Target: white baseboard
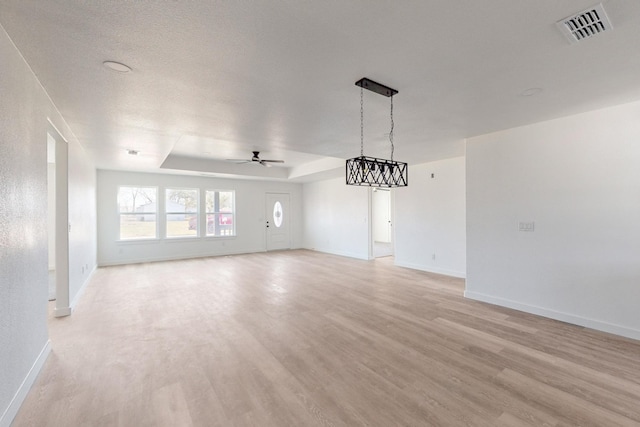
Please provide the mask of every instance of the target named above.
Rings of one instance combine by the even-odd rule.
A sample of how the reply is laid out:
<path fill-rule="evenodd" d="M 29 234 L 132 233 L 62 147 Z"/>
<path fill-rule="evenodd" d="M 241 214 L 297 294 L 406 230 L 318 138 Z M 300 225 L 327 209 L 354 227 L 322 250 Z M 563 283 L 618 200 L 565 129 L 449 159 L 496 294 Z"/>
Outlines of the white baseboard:
<path fill-rule="evenodd" d="M 80 299 L 83 293 L 91 279 L 96 270 L 97 266 L 94 265 L 93 269 L 92 270 L 87 276 L 87 277 L 82 285 L 74 297 L 70 304 L 69 310 L 72 312 Z"/>
<path fill-rule="evenodd" d="M 54 308 L 54 317 L 65 317 L 71 315 L 74 309 L 91 279 L 97 268 L 97 265 L 94 265 L 92 270 L 87 276 L 85 280 L 78 291 L 74 296 L 68 307 L 58 307 Z"/>
<path fill-rule="evenodd" d="M 438 274 L 459 278 L 466 278 L 466 272 L 462 272 L 453 270 L 446 269 L 430 266 L 420 264 L 408 263 L 400 261 L 396 257 L 395 262 L 396 266 L 408 268 Z"/>
<path fill-rule="evenodd" d="M 238 255 L 265 252 L 264 248 L 260 249 L 237 251 L 227 251 L 223 252 L 188 254 L 172 255 L 157 257 L 135 258 L 131 258 L 123 260 L 99 260 L 98 267 L 102 267 L 122 265 L 136 264 L 152 262 L 158 262 L 178 260 L 226 256 Z"/>
<path fill-rule="evenodd" d="M 525 312 L 569 323 L 637 340 L 640 340 L 640 330 L 635 329 L 613 324 L 599 320 L 587 318 L 580 316 L 548 309 L 502 298 L 470 291 L 465 291 L 464 296 L 468 298 Z"/>
<path fill-rule="evenodd" d="M 54 307 L 54 317 L 63 317 L 71 315 L 72 310 L 71 307 L 59 307 L 61 308 L 56 307 L 55 309 Z"/>
<path fill-rule="evenodd" d="M 303 248 L 305 249 L 317 252 L 333 255 L 341 256 L 345 257 L 358 259 L 363 260 L 369 260 L 368 255 L 359 254 L 350 252 L 338 251 L 325 250 L 316 248 Z"/>
<path fill-rule="evenodd" d="M 51 351 L 51 344 L 48 339 L 40 353 L 34 362 L 31 368 L 6 409 L 0 418 L 0 427 L 9 427 L 13 421 L 26 397 L 31 388 L 44 365 Z"/>

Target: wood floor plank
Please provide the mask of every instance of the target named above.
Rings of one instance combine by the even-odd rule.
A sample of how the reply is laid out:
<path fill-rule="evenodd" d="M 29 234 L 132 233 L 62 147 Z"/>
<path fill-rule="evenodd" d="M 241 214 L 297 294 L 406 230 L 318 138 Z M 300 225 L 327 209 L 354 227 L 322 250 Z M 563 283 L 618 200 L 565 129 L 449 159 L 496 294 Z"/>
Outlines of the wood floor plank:
<path fill-rule="evenodd" d="M 365 261 L 300 250 L 98 268 L 71 317 L 49 319 L 52 352 L 16 418 L 14 426 L 274 426 L 618 426 L 640 426 L 640 342 L 463 298 L 464 280 L 394 266 L 392 258 Z"/>
<path fill-rule="evenodd" d="M 604 407 L 583 400 L 578 397 L 542 383 L 531 378 L 509 369 L 506 369 L 498 375 L 498 379 L 511 387 L 526 388 L 527 392 L 530 397 L 539 401 L 551 411 L 557 413 L 557 416 L 580 425 L 599 426 L 627 426 L 637 424 L 636 422 Z"/>

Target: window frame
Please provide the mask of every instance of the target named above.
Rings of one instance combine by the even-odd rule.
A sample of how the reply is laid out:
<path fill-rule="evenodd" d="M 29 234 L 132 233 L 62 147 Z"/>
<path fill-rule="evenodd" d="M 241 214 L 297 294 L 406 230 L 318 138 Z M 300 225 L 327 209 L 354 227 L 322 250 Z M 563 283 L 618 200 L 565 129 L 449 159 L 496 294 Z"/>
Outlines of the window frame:
<path fill-rule="evenodd" d="M 118 242 L 129 242 L 152 241 L 159 240 L 159 201 L 158 199 L 159 187 L 152 185 L 118 185 L 116 196 L 116 206 L 118 218 Z M 122 238 L 122 215 L 135 216 L 140 213 L 136 213 L 135 198 L 133 199 L 132 212 L 123 212 L 121 209 L 120 196 L 122 188 L 153 189 L 155 192 L 155 210 L 152 212 L 141 212 L 142 216 L 154 215 L 155 219 L 155 232 L 153 236 Z"/>
<path fill-rule="evenodd" d="M 229 189 L 205 189 L 204 207 L 205 229 L 204 237 L 216 239 L 223 238 L 237 237 L 236 222 L 237 217 L 236 212 L 236 191 Z M 209 227 L 208 225 L 209 215 L 213 215 L 215 225 L 216 219 L 220 219 L 220 215 L 231 215 L 231 225 L 230 234 L 215 234 L 215 226 L 213 234 L 209 234 Z M 231 212 L 222 211 L 219 207 L 215 210 L 215 202 L 213 210 L 209 210 L 208 198 L 210 193 L 216 194 L 225 193 L 231 193 L 232 197 L 231 204 Z"/>
<path fill-rule="evenodd" d="M 164 187 L 164 197 L 163 216 L 165 225 L 164 228 L 164 235 L 165 239 L 175 240 L 176 239 L 192 239 L 201 237 L 200 224 L 201 201 L 200 188 L 194 187 L 178 187 L 172 186 L 170 187 Z M 185 207 L 185 211 L 181 212 L 173 211 L 168 209 L 168 195 L 169 191 L 177 191 L 189 191 L 194 192 L 196 199 L 195 208 L 195 212 L 190 212 L 186 211 L 186 204 Z M 181 215 L 190 216 L 195 215 L 196 234 L 191 235 L 169 235 L 169 226 L 170 222 L 169 217 L 171 215 Z"/>

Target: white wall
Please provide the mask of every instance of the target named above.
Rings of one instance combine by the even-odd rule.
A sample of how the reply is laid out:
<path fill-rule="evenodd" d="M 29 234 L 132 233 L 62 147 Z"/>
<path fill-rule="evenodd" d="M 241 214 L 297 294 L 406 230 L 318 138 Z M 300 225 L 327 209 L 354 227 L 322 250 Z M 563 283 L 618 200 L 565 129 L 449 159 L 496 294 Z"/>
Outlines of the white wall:
<path fill-rule="evenodd" d="M 466 296 L 618 334 L 640 339 L 640 103 L 637 102 L 468 139 L 467 148 L 467 275 Z M 534 232 L 519 232 L 519 222 L 534 222 Z"/>
<path fill-rule="evenodd" d="M 70 150 L 76 151 L 79 146 L 64 121 L 2 27 L 0 27 L 0 95 L 0 206 L 0 426 L 9 426 L 50 351 L 47 329 L 48 263 L 47 212 L 47 140 L 48 118 L 70 142 Z M 91 260 L 91 253 L 95 254 L 95 237 L 89 237 L 78 250 L 87 253 L 82 259 L 95 265 L 95 257 Z M 82 188 L 78 196 L 90 206 L 92 189 L 89 174 L 83 174 L 83 178 L 89 179 L 89 183 L 77 183 L 78 188 Z M 95 221 L 95 206 L 87 208 L 88 222 Z M 82 165 L 83 170 L 91 167 Z"/>
<path fill-rule="evenodd" d="M 368 239 L 369 227 L 368 223 L 369 213 L 369 187 L 346 186 L 344 177 L 340 178 L 309 183 L 305 183 L 303 188 L 304 234 L 304 247 L 308 249 L 356 258 L 369 259 L 369 246 Z"/>
<path fill-rule="evenodd" d="M 466 277 L 465 172 L 465 161 L 464 156 L 409 166 L 409 187 L 394 189 L 395 199 L 395 261 L 396 265 L 458 277 Z"/>
<path fill-rule="evenodd" d="M 291 248 L 299 248 L 302 244 L 302 231 L 301 184 L 278 182 L 224 179 L 199 176 L 173 175 L 129 172 L 98 170 L 98 222 L 101 226 L 98 230 L 98 265 L 110 265 L 219 255 L 258 252 L 266 250 L 266 240 L 265 193 L 270 192 L 291 194 Z M 159 198 L 164 197 L 164 188 L 171 187 L 196 188 L 215 190 L 234 190 L 236 201 L 236 237 L 210 237 L 167 239 L 161 239 L 150 241 L 119 241 L 119 220 L 117 202 L 117 190 L 120 185 L 147 186 L 159 187 Z"/>
<path fill-rule="evenodd" d="M 88 284 L 90 276 L 97 266 L 97 228 L 96 195 L 96 170 L 93 164 L 88 161 L 83 148 L 77 143 L 69 140 L 68 151 L 68 204 L 70 229 L 69 230 L 69 299 L 71 309 L 77 304 L 84 288 Z"/>

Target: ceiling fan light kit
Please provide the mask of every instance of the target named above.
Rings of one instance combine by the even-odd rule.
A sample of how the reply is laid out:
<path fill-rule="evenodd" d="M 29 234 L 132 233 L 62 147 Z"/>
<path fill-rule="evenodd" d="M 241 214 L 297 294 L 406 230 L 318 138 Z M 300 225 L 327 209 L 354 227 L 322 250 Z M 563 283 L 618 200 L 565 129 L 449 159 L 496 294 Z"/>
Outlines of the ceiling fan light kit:
<path fill-rule="evenodd" d="M 360 87 L 361 137 L 361 149 L 360 156 L 346 160 L 346 185 L 395 188 L 408 186 L 408 168 L 407 163 L 400 162 L 393 160 L 394 149 L 393 136 L 394 127 L 393 114 L 393 97 L 398 91 L 367 78 L 363 78 L 354 83 Z M 389 138 L 391 146 L 391 156 L 390 160 L 364 156 L 364 138 L 363 89 L 367 89 L 381 95 L 389 97 L 391 102 L 391 129 L 389 133 Z"/>

